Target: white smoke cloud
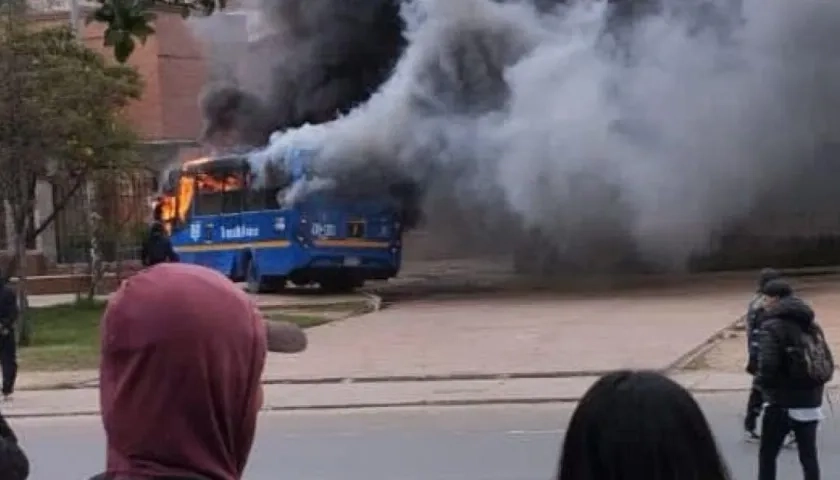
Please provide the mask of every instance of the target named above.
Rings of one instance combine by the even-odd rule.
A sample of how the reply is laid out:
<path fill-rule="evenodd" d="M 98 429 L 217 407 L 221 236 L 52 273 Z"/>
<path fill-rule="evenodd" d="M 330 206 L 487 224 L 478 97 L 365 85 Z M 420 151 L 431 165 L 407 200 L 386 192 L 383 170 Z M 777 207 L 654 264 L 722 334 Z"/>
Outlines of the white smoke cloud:
<path fill-rule="evenodd" d="M 404 4 L 408 46 L 391 77 L 370 100 L 336 121 L 275 134 L 269 147 L 252 158 L 258 166 L 282 160 L 284 151 L 299 142 L 320 144 L 319 175 L 351 178 L 378 168 L 400 172 L 435 190 L 452 192 L 463 208 L 482 212 L 482 221 L 515 222 L 510 228 L 539 228 L 566 257 L 595 259 L 632 252 L 650 261 L 673 267 L 683 266 L 692 253 L 703 250 L 715 235 L 752 211 L 757 202 L 783 184 L 822 144 L 838 140 L 840 62 L 832 51 L 840 39 L 840 3 L 826 0 L 746 0 L 741 13 L 745 21 L 730 38 L 721 38 L 718 27 L 689 32 L 701 19 L 713 27 L 736 23 L 735 12 L 720 7 L 718 17 L 666 8 L 664 14 L 644 17 L 622 36 L 617 49 L 604 34 L 608 18 L 605 2 L 581 2 L 549 13 L 538 12 L 527 2 L 496 2 L 489 0 L 413 0 Z"/>

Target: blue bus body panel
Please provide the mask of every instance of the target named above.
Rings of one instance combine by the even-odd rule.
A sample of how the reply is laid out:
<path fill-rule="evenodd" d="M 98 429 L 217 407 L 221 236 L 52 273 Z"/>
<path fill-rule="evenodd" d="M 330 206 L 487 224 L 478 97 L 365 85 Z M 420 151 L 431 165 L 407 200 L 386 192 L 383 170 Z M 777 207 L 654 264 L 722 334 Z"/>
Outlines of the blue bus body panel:
<path fill-rule="evenodd" d="M 362 278 L 389 278 L 398 272 L 401 262 L 400 232 L 393 213 L 379 202 L 354 202 L 348 205 L 333 205 L 314 199 L 290 209 L 192 217 L 184 227 L 173 233 L 172 241 L 183 262 L 204 265 L 230 277 L 243 277 L 244 260 L 248 255 L 256 264 L 259 275 L 288 276 L 297 270 L 310 269 L 345 269 L 354 271 Z M 349 220 L 364 222 L 365 234 L 363 238 L 349 238 Z"/>

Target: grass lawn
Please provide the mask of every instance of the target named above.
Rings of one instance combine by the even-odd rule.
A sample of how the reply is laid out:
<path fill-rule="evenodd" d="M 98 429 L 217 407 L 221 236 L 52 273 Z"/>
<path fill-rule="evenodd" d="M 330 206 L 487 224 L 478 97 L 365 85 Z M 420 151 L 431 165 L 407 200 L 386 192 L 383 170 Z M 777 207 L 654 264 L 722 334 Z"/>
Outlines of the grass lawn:
<path fill-rule="evenodd" d="M 72 370 L 94 368 L 98 367 L 99 339 L 98 328 L 100 318 L 105 307 L 104 302 L 91 302 L 83 301 L 78 303 L 30 309 L 29 313 L 33 328 L 32 342 L 30 346 L 19 348 L 18 352 L 20 368 L 25 371 Z"/>
<path fill-rule="evenodd" d="M 24 371 L 52 371 L 90 369 L 98 367 L 99 353 L 99 321 L 105 307 L 105 302 L 90 302 L 84 301 L 79 303 L 38 308 L 31 308 L 29 312 L 33 327 L 32 345 L 19 348 L 18 353 L 20 368 Z M 304 328 L 308 328 L 329 322 L 330 319 L 315 313 L 311 315 L 285 315 L 281 313 L 275 313 L 268 316 L 268 320 L 283 320 L 290 321 Z"/>

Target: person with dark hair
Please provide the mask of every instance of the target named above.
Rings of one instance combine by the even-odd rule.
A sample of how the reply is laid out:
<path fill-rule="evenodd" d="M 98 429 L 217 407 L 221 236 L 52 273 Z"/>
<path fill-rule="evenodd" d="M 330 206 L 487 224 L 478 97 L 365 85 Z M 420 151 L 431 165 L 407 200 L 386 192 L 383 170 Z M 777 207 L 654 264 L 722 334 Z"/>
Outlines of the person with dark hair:
<path fill-rule="evenodd" d="M 179 262 L 180 258 L 175 251 L 162 223 L 156 221 L 151 224 L 148 236 L 143 242 L 141 250 L 141 261 L 143 266 L 148 267 L 161 263 L 172 262 Z"/>
<path fill-rule="evenodd" d="M 564 439 L 556 480 L 634 480 L 647 479 L 670 480 L 700 479 L 707 480 L 727 480 L 731 478 L 705 417 L 700 408 L 689 392 L 672 380 L 658 373 L 645 371 L 619 371 L 602 376 L 584 395 L 573 414 Z"/>
<path fill-rule="evenodd" d="M 30 469 L 29 461 L 25 453 L 21 447 L 15 434 L 4 418 L 0 414 L 0 478 L 4 480 L 24 480 L 28 478 Z"/>
<path fill-rule="evenodd" d="M 770 281 L 781 278 L 781 273 L 771 268 L 764 268 L 759 274 L 757 291 L 749 305 L 745 318 L 748 356 L 746 371 L 754 377 L 748 399 L 744 425 L 746 439 L 752 441 L 756 441 L 760 438 L 756 431 L 757 421 L 762 412 L 763 404 L 763 396 L 755 381 L 755 376 L 758 370 L 758 357 L 760 328 L 763 317 L 765 296 L 761 293 L 764 286 Z"/>
<path fill-rule="evenodd" d="M 91 480 L 179 479 L 184 480 L 241 480 L 249 456 L 262 400 L 261 377 L 268 352 L 297 353 L 307 348 L 306 336 L 300 328 L 288 322 L 266 322 L 250 297 L 220 273 L 202 266 L 167 263 L 149 268 L 127 279 L 110 299 L 101 322 L 100 402 L 106 438 L 106 471 Z"/>
<path fill-rule="evenodd" d="M 0 369 L 2 369 L 2 394 L 4 402 L 10 400 L 14 390 L 18 368 L 16 350 L 16 341 L 15 328 L 19 313 L 17 294 L 9 285 L 6 277 L 0 272 Z"/>
<path fill-rule="evenodd" d="M 786 436 L 792 431 L 795 436 L 805 480 L 819 480 L 820 474 L 816 439 L 818 424 L 824 418 L 821 409 L 825 384 L 832 379 L 834 368 L 834 361 L 822 330 L 815 320 L 815 314 L 811 307 L 795 295 L 790 285 L 782 279 L 776 279 L 765 284 L 762 291 L 767 299 L 765 303 L 765 318 L 762 323 L 759 347 L 759 362 L 756 382 L 764 394 L 765 404 L 759 453 L 759 480 L 776 480 L 777 458 Z"/>

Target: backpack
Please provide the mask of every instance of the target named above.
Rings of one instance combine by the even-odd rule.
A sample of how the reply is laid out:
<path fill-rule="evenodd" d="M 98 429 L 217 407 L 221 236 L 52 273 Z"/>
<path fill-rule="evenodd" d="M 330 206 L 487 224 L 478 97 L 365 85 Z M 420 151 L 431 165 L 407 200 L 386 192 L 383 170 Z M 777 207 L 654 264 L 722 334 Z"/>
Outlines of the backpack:
<path fill-rule="evenodd" d="M 832 353 L 826 341 L 822 330 L 818 325 L 805 329 L 800 329 L 793 344 L 786 349 L 790 375 L 796 382 L 808 387 L 822 386 L 830 381 L 833 377 L 835 366 Z"/>

